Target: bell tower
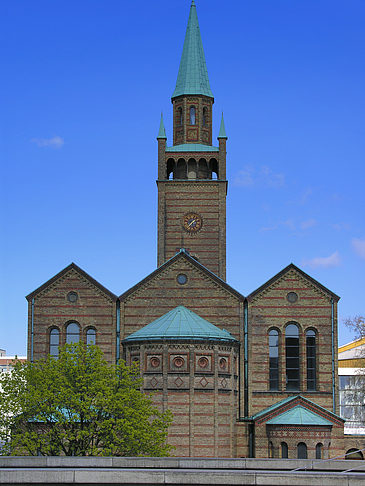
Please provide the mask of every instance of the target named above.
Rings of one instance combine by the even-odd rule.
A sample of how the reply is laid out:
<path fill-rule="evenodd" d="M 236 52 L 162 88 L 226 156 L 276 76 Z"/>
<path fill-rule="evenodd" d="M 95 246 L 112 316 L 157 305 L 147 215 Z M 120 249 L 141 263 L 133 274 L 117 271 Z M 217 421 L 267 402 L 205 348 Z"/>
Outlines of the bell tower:
<path fill-rule="evenodd" d="M 214 98 L 210 86 L 195 4 L 194 0 L 191 4 L 189 17 L 176 85 L 172 96 L 173 114 L 173 146 L 167 146 L 167 138 L 162 116 L 158 136 L 158 267 L 183 248 L 201 263 L 222 279 L 226 280 L 226 195 L 227 191 L 226 170 L 226 137 L 223 116 L 218 137 L 219 147 L 212 146 L 212 123 Z"/>

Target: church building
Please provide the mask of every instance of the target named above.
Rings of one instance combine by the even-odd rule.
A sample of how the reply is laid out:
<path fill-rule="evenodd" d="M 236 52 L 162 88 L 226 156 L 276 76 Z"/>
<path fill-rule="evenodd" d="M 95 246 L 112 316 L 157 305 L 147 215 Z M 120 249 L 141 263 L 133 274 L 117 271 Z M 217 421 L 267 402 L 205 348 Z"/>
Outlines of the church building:
<path fill-rule="evenodd" d="M 128 363 L 138 362 L 143 380 L 143 388 L 146 393 L 153 392 L 153 400 L 161 410 L 171 409 L 174 419 L 169 431 L 168 442 L 175 447 L 174 455 L 189 457 L 239 457 L 328 458 L 344 454 L 344 420 L 339 416 L 337 354 L 337 305 L 339 297 L 292 263 L 246 297 L 226 283 L 226 199 L 227 195 L 226 156 L 227 137 L 222 116 L 217 145 L 213 139 L 212 127 L 214 98 L 210 86 L 195 4 L 193 0 L 175 89 L 172 95 L 173 125 L 173 140 L 168 144 L 162 116 L 157 139 L 158 149 L 157 185 L 158 195 L 158 245 L 156 270 L 117 297 L 73 262 L 28 296 L 28 359 L 35 360 L 51 355 L 57 358 L 59 346 L 79 341 L 98 344 L 110 364 L 123 359 Z"/>

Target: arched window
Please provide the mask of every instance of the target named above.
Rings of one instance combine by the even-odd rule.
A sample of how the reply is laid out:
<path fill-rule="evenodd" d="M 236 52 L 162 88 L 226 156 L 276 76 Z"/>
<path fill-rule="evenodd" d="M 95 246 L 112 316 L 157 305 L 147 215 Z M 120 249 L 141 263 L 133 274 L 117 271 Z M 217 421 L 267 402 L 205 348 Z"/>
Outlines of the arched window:
<path fill-rule="evenodd" d="M 297 458 L 300 459 L 307 459 L 307 447 L 305 443 L 301 442 L 297 444 Z"/>
<path fill-rule="evenodd" d="M 187 164 L 185 160 L 183 159 L 179 159 L 177 163 L 176 169 L 174 175 L 174 179 L 187 179 Z"/>
<path fill-rule="evenodd" d="M 183 112 L 181 107 L 179 107 L 178 110 L 178 125 L 182 126 L 183 124 Z"/>
<path fill-rule="evenodd" d="M 193 159 L 189 159 L 188 164 L 188 173 L 187 175 L 188 179 L 196 179 L 197 177 L 197 164 L 195 160 Z"/>
<path fill-rule="evenodd" d="M 316 446 L 316 459 L 323 459 L 323 445 L 322 443 L 318 443 Z"/>
<path fill-rule="evenodd" d="M 86 342 L 87 346 L 91 345 L 95 345 L 96 341 L 96 330 L 93 328 L 89 328 L 86 333 Z"/>
<path fill-rule="evenodd" d="M 204 128 L 207 124 L 207 108 L 205 107 L 203 108 L 202 121 L 202 125 Z"/>
<path fill-rule="evenodd" d="M 307 390 L 316 390 L 316 334 L 314 330 L 306 330 L 306 345 L 307 367 Z"/>
<path fill-rule="evenodd" d="M 75 322 L 71 322 L 67 325 L 66 330 L 66 342 L 67 344 L 78 343 L 80 338 L 80 326 Z"/>
<path fill-rule="evenodd" d="M 288 446 L 286 442 L 282 442 L 281 445 L 281 458 L 288 458 Z"/>
<path fill-rule="evenodd" d="M 279 332 L 275 329 L 269 330 L 269 386 L 270 390 L 279 390 Z"/>
<path fill-rule="evenodd" d="M 50 331 L 49 352 L 50 356 L 57 359 L 59 354 L 59 347 L 60 333 L 58 329 L 54 328 Z"/>
<path fill-rule="evenodd" d="M 196 121 L 196 110 L 194 106 L 191 106 L 190 109 L 190 125 L 195 125 Z"/>
<path fill-rule="evenodd" d="M 274 447 L 272 442 L 270 441 L 268 445 L 268 454 L 269 458 L 273 458 L 274 456 Z"/>
<path fill-rule="evenodd" d="M 299 390 L 300 386 L 299 359 L 299 331 L 298 326 L 294 323 L 289 323 L 285 330 L 285 337 L 286 359 L 286 390 Z"/>
<path fill-rule="evenodd" d="M 363 460 L 363 455 L 361 451 L 355 448 L 351 448 L 353 449 L 350 449 L 346 452 L 345 457 L 346 459 L 355 460 Z"/>

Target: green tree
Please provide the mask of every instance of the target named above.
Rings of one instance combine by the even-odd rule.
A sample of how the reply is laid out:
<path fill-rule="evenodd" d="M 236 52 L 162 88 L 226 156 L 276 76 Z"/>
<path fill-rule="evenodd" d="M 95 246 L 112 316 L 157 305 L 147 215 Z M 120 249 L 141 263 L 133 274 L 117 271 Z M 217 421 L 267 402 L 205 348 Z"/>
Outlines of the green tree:
<path fill-rule="evenodd" d="M 103 358 L 102 353 L 97 346 L 86 346 L 80 343 L 66 346 L 60 350 L 58 359 L 50 358 L 32 363 L 16 363 L 13 372 L 0 377 L 0 442 L 4 442 L 1 454 L 14 455 L 24 454 L 41 455 L 167 456 L 171 447 L 166 444 L 167 430 L 172 419 L 170 411 L 162 413 L 153 406 L 151 398 L 140 391 L 141 381 L 137 367 L 127 367 L 124 362 L 117 366 L 110 366 Z"/>

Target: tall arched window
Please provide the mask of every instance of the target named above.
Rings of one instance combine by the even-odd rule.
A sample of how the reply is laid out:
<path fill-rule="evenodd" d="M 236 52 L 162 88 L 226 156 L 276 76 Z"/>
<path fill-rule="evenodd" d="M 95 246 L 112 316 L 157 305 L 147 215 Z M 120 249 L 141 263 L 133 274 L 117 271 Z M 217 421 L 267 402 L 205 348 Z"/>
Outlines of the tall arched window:
<path fill-rule="evenodd" d="M 50 331 L 49 352 L 50 356 L 57 359 L 59 354 L 59 347 L 60 333 L 58 329 L 54 328 Z"/>
<path fill-rule="evenodd" d="M 178 123 L 181 127 L 183 124 L 183 112 L 181 107 L 179 107 L 178 110 Z"/>
<path fill-rule="evenodd" d="M 316 446 L 316 459 L 323 459 L 323 445 L 322 443 L 318 443 Z"/>
<path fill-rule="evenodd" d="M 196 121 L 196 110 L 194 106 L 193 106 L 191 107 L 190 108 L 190 125 L 195 125 Z"/>
<path fill-rule="evenodd" d="M 95 345 L 96 341 L 96 330 L 93 328 L 89 328 L 86 333 L 86 342 L 87 346 L 91 345 Z"/>
<path fill-rule="evenodd" d="M 306 346 L 307 368 L 307 390 L 316 390 L 316 334 L 314 330 L 306 330 Z"/>
<path fill-rule="evenodd" d="M 297 444 L 297 458 L 300 459 L 307 459 L 307 447 L 305 443 L 301 442 Z"/>
<path fill-rule="evenodd" d="M 291 323 L 286 326 L 285 332 L 285 337 L 286 359 L 286 390 L 299 390 L 300 386 L 299 359 L 299 331 L 298 327 L 295 323 Z"/>
<path fill-rule="evenodd" d="M 66 330 L 66 343 L 69 344 L 75 343 L 79 342 L 80 336 L 80 326 L 75 322 L 71 322 L 67 325 Z"/>
<path fill-rule="evenodd" d="M 286 442 L 282 442 L 281 445 L 281 458 L 288 458 L 288 446 Z"/>
<path fill-rule="evenodd" d="M 203 108 L 202 121 L 202 125 L 204 128 L 207 124 L 207 108 L 205 107 Z"/>
<path fill-rule="evenodd" d="M 269 386 L 270 390 L 279 390 L 279 332 L 275 329 L 269 330 Z"/>

